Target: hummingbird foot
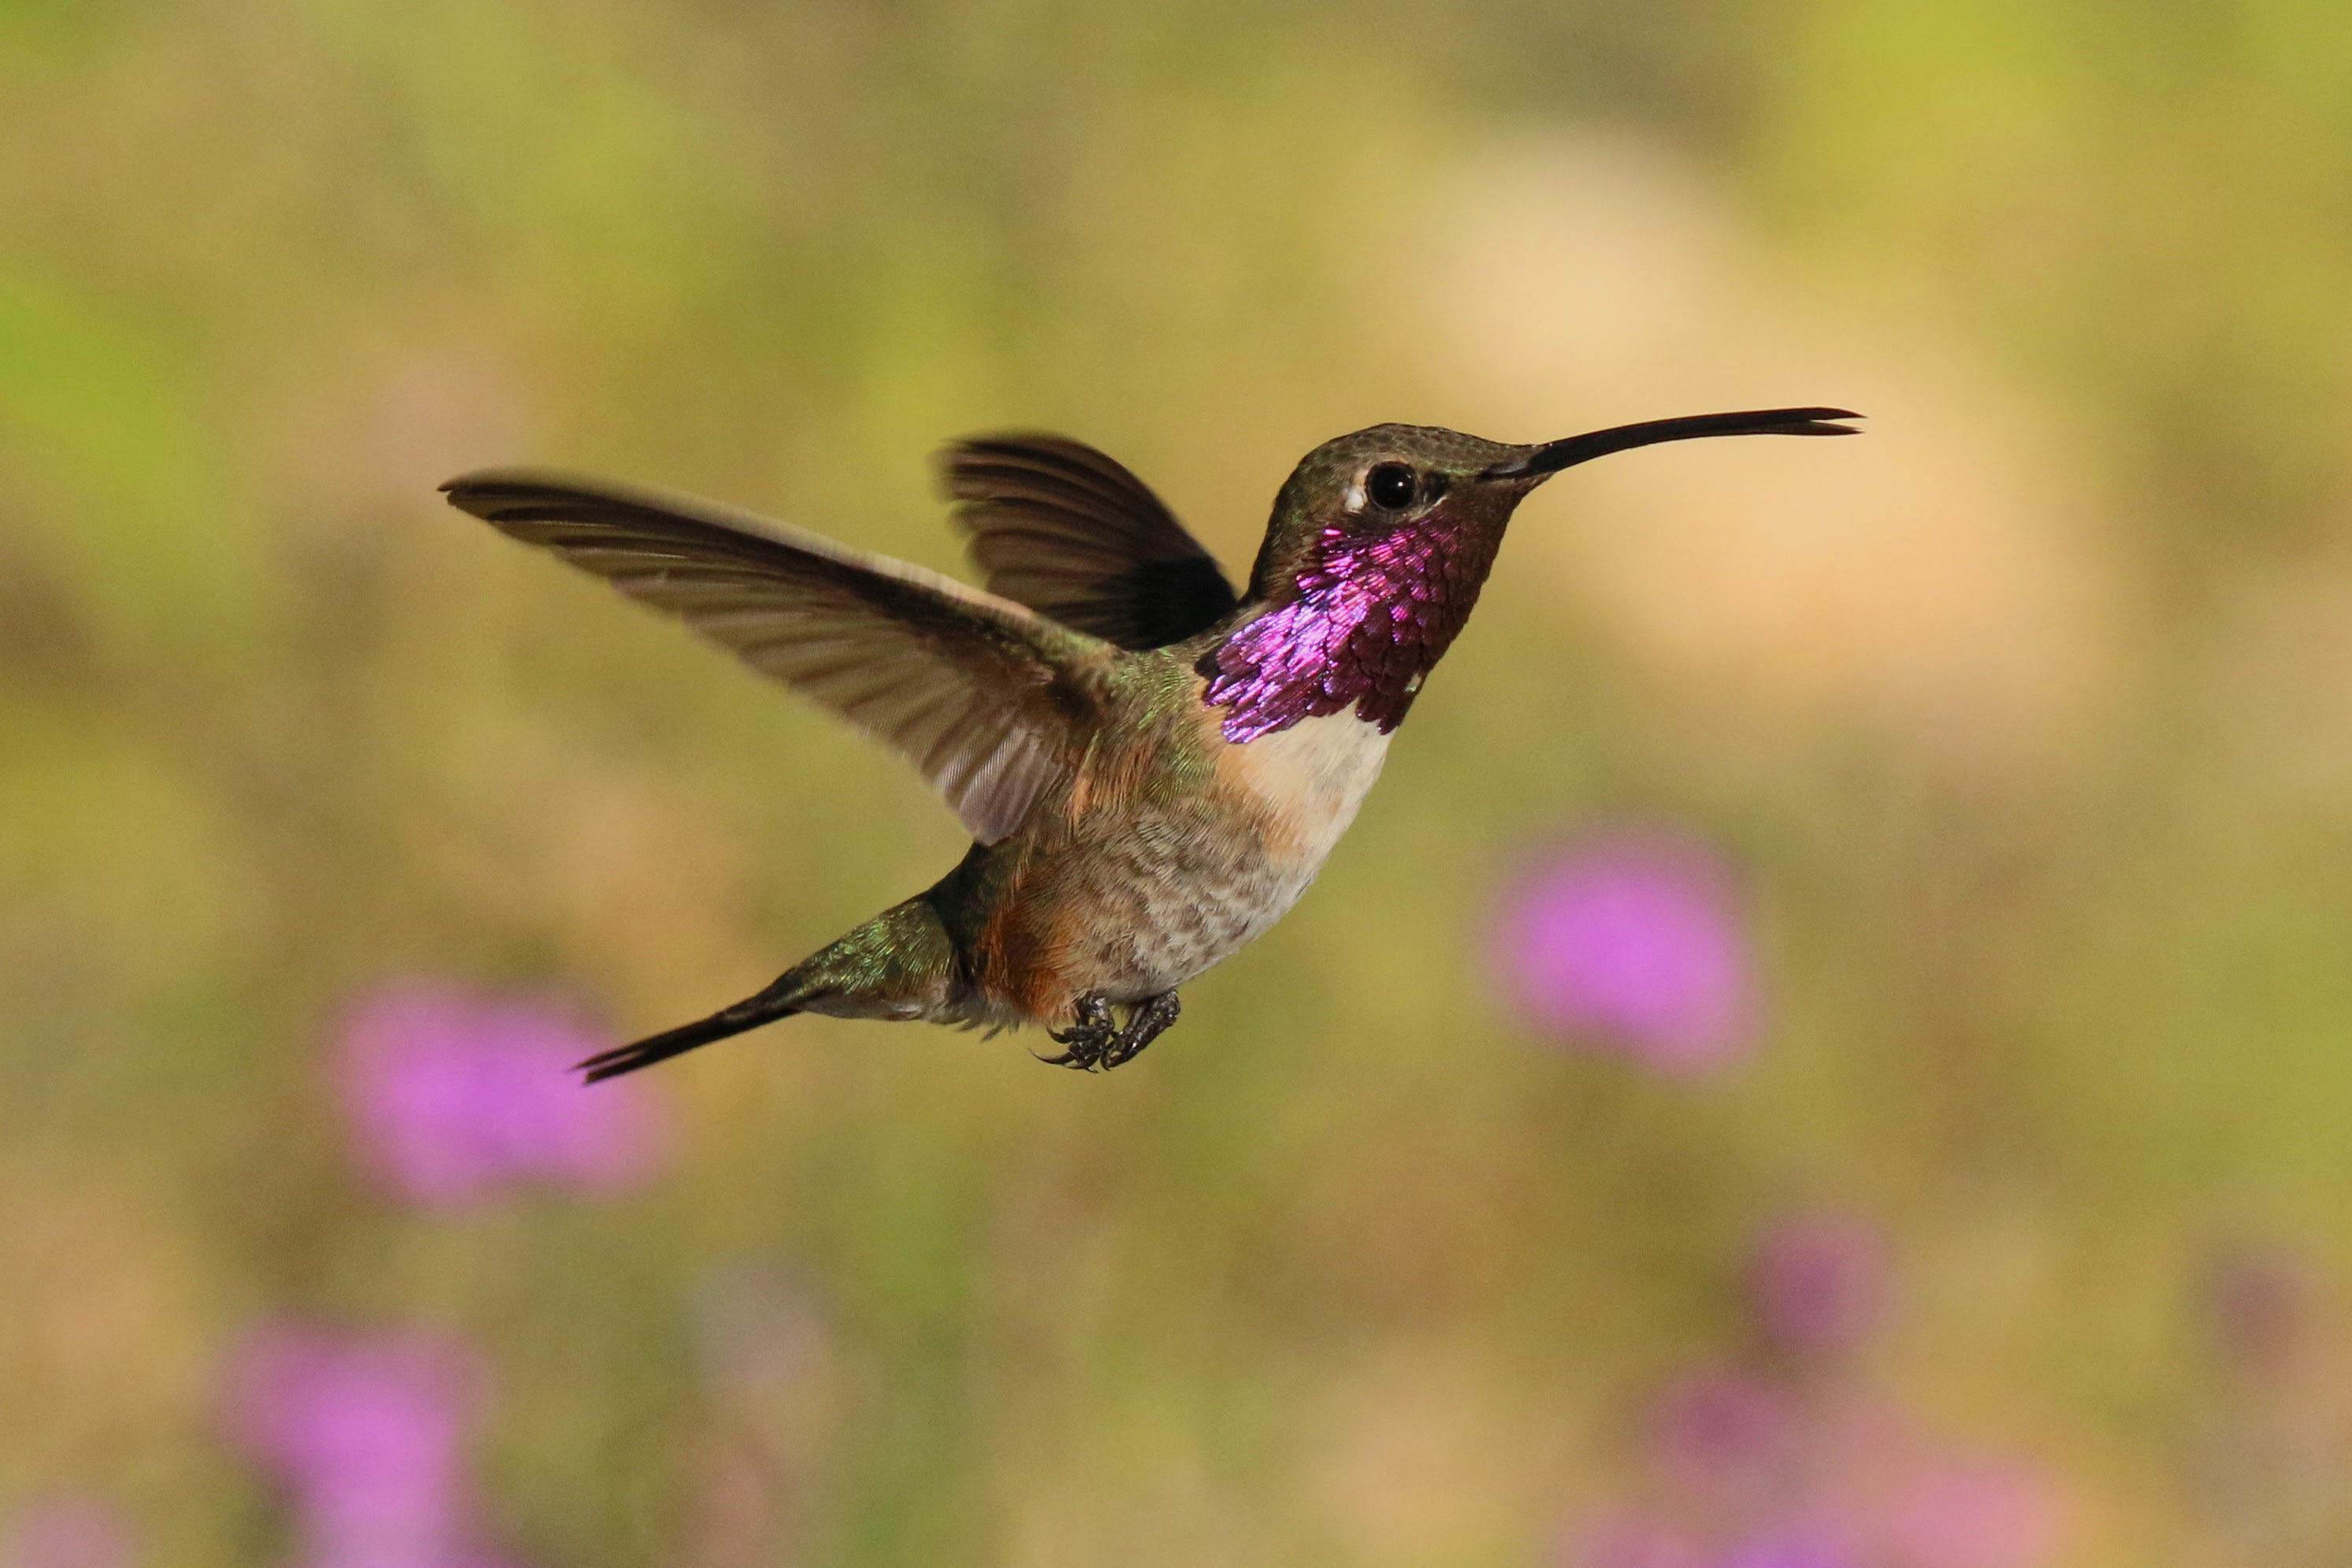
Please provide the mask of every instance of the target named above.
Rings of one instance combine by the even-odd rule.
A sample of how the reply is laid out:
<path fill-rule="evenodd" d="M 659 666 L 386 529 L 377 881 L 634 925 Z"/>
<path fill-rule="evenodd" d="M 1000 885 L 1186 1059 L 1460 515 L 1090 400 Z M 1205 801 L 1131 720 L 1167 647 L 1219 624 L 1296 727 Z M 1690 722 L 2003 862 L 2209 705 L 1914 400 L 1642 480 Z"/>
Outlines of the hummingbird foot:
<path fill-rule="evenodd" d="M 1067 1048 L 1060 1055 L 1037 1058 L 1050 1065 L 1059 1065 L 1091 1072 L 1103 1065 L 1103 1058 L 1120 1034 L 1106 997 L 1099 992 L 1088 992 L 1079 997 L 1075 1006 L 1076 1023 L 1066 1031 L 1049 1031 L 1049 1038 Z"/>
<path fill-rule="evenodd" d="M 1135 1003 L 1123 1027 L 1115 1021 L 1108 999 L 1099 992 L 1086 993 L 1076 1004 L 1076 1021 L 1069 1030 L 1051 1033 L 1050 1038 L 1067 1048 L 1060 1055 L 1038 1059 L 1084 1071 L 1107 1070 L 1130 1060 L 1176 1021 L 1181 1008 L 1176 992 L 1171 991 Z"/>
<path fill-rule="evenodd" d="M 1142 999 L 1132 1007 L 1127 1023 L 1106 1049 L 1100 1065 L 1105 1071 L 1133 1058 L 1177 1020 L 1181 1008 L 1177 992 L 1171 991 Z"/>

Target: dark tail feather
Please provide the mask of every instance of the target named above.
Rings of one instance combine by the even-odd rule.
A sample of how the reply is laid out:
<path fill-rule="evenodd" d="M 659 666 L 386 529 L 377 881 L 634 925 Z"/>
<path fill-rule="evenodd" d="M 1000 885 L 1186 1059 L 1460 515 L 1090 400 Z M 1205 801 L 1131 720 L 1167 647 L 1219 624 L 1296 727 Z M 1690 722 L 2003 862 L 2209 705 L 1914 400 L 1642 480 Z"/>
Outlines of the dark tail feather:
<path fill-rule="evenodd" d="M 707 1017 L 630 1044 L 606 1050 L 574 1065 L 588 1084 L 633 1072 L 698 1047 L 800 1012 L 792 999 L 802 995 L 794 974 L 787 974 L 764 991 Z"/>

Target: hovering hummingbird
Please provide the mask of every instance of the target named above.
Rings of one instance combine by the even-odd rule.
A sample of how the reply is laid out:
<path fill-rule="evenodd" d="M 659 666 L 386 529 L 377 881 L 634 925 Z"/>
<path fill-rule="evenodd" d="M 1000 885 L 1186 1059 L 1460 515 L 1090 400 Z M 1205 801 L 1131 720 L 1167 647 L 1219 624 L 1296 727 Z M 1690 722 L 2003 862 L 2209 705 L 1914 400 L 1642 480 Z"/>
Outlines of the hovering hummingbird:
<path fill-rule="evenodd" d="M 1336 438 L 1307 453 L 1280 489 L 1244 595 L 1141 481 L 1100 451 L 1055 436 L 1006 435 L 963 440 L 942 453 L 940 476 L 989 591 L 704 500 L 529 470 L 475 471 L 443 486 L 453 504 L 663 610 L 899 750 L 944 797 L 975 840 L 948 876 L 806 958 L 753 997 L 579 1064 L 593 1083 L 795 1014 L 1049 1029 L 1058 1066 L 1105 1070 L 1131 1059 L 1178 1018 L 1178 988 L 1265 931 L 1302 896 L 1379 775 L 1391 736 L 1470 614 L 1517 504 L 1554 472 L 1606 454 L 1658 442 L 1729 435 L 1849 436 L 1846 410 L 1795 407 L 1639 423 L 1524 447 L 1442 429 L 1390 423 Z"/>

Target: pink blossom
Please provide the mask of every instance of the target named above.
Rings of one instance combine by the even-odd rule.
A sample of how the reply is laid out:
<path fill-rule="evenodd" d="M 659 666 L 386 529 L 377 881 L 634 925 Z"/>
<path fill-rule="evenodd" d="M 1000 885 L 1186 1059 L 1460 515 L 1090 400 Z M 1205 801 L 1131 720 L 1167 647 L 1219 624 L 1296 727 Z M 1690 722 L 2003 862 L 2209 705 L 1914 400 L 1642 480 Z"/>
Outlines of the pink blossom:
<path fill-rule="evenodd" d="M 1927 1464 L 1905 1485 L 1890 1510 L 1886 1528 L 1894 1556 L 1903 1568 L 2037 1568 L 2054 1560 L 2061 1522 L 2057 1494 L 2041 1473 L 2019 1461 L 1994 1456 L 1953 1456 Z"/>
<path fill-rule="evenodd" d="M 1795 1530 L 1771 1532 L 1739 1542 L 1715 1562 L 1714 1568 L 1865 1568 L 1865 1559 L 1829 1533 Z"/>
<path fill-rule="evenodd" d="M 131 1531 L 117 1511 L 94 1499 L 78 1496 L 58 1496 L 38 1500 L 21 1508 L 0 1536 L 0 1564 L 7 1568 L 130 1568 L 135 1558 Z"/>
<path fill-rule="evenodd" d="M 2237 1241 L 2216 1248 L 2204 1261 L 2198 1285 L 2199 1303 L 2208 1341 L 2225 1367 L 2255 1382 L 2278 1382 L 2289 1378 L 2312 1349 L 2315 1285 L 2307 1261 L 2284 1248 Z"/>
<path fill-rule="evenodd" d="M 1630 1513 L 1605 1516 L 1591 1521 L 1572 1534 L 1560 1555 L 1560 1568 L 1707 1568 L 1707 1554 L 1681 1527 L 1658 1519 Z"/>
<path fill-rule="evenodd" d="M 1880 1236 L 1867 1223 L 1848 1215 L 1817 1214 L 1786 1219 L 1765 1231 L 1748 1260 L 1748 1294 L 1756 1321 L 1766 1341 L 1786 1354 L 1809 1357 L 1832 1355 L 1853 1348 L 1878 1324 L 1885 1297 L 1885 1262 Z"/>
<path fill-rule="evenodd" d="M 361 999 L 343 1021 L 338 1059 L 340 1084 L 365 1165 L 395 1194 L 418 1204 L 448 1208 L 479 1202 L 515 1184 L 541 1183 L 597 1192 L 618 1191 L 649 1175 L 660 1154 L 661 1131 L 649 1091 L 633 1081 L 585 1092 L 570 1068 L 607 1043 L 561 1011 L 535 999 L 481 994 L 446 984 L 410 984 L 386 987 Z"/>
<path fill-rule="evenodd" d="M 1655 1408 L 1652 1426 L 1655 1458 L 1662 1474 L 1685 1495 L 1733 1505 L 1785 1500 L 1801 1462 L 1804 1433 L 1803 1412 L 1788 1390 L 1762 1377 L 1727 1367 L 1694 1372 L 1668 1387 Z"/>
<path fill-rule="evenodd" d="M 1504 900 L 1495 946 L 1505 988 L 1524 1016 L 1538 1028 L 1623 1055 L 1664 1072 L 1688 1076 L 1720 1068 L 1749 1052 L 1756 1041 L 1759 1009 L 1748 939 L 1731 878 L 1720 861 L 1691 840 L 1656 833 L 1612 833 L 1592 837 L 1545 858 Z"/>
<path fill-rule="evenodd" d="M 1885 1308 L 1886 1261 L 1879 1232 L 1853 1215 L 1820 1212 L 1786 1219 L 1762 1232 L 1749 1259 L 1748 1302 L 1762 1339 L 1781 1355 L 1776 1363 L 1696 1364 L 1667 1383 L 1653 1405 L 1631 1510 L 1602 1513 L 1568 1539 L 1560 1568 L 2051 1568 L 2063 1547 L 2068 1494 L 2058 1476 L 2017 1456 L 1954 1445 L 1915 1412 L 1873 1387 L 1858 1364 L 1824 1378 L 1805 1359 L 1848 1352 L 1876 1327 Z M 2248 1293 L 2260 1326 L 2276 1319 L 2268 1275 Z"/>
<path fill-rule="evenodd" d="M 293 1500 L 302 1534 L 304 1568 L 497 1568 L 475 1543 L 473 1500 L 463 1465 L 464 1439 L 486 1392 L 487 1378 L 477 1358 L 463 1344 L 419 1333 L 358 1334 L 278 1324 L 262 1331 L 245 1348 L 231 1367 L 226 1413 L 233 1436 L 273 1473 Z"/>

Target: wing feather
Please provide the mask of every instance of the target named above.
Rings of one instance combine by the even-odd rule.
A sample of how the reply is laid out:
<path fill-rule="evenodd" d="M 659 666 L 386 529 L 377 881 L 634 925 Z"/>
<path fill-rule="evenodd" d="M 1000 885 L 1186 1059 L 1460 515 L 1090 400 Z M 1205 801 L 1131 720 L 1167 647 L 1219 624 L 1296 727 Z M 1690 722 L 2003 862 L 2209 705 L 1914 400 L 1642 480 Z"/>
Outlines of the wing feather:
<path fill-rule="evenodd" d="M 637 600 L 677 616 L 763 673 L 812 696 L 908 757 L 983 844 L 1012 834 L 1077 746 L 1076 737 L 1097 712 L 1111 646 L 1007 600 L 905 563 L 868 555 L 748 513 L 685 497 L 527 470 L 482 470 L 444 485 L 452 503 L 515 538 L 548 550 Z"/>
<path fill-rule="evenodd" d="M 940 454 L 941 480 L 991 591 L 1125 648 L 1145 649 L 1181 641 L 1228 616 L 1238 601 L 1214 561 L 1144 483 L 1114 459 L 1080 443 L 1044 435 L 1004 435 L 967 439 Z"/>

